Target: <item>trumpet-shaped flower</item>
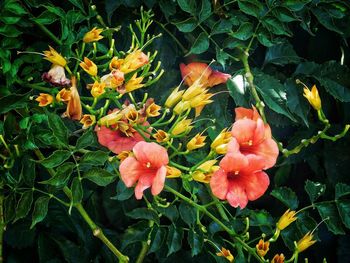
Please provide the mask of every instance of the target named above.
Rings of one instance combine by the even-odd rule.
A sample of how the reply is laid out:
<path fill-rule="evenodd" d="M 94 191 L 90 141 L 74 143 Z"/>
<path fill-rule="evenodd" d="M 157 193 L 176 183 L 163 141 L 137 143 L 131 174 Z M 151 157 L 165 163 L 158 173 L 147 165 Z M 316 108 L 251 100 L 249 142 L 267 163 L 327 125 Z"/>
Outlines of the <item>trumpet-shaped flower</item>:
<path fill-rule="evenodd" d="M 227 74 L 217 71 L 211 69 L 207 64 L 203 63 L 196 62 L 192 62 L 187 65 L 183 64 L 184 63 L 180 64 L 180 69 L 182 77 L 183 78 L 186 85 L 191 86 L 195 81 L 199 81 L 203 86 L 205 88 L 212 87 L 219 84 L 226 83 L 227 79 L 231 77 L 231 75 Z"/>
<path fill-rule="evenodd" d="M 234 137 L 228 145 L 228 152 L 220 163 L 220 169 L 215 172 L 210 181 L 210 186 L 212 191 L 215 196 L 222 200 L 227 200 L 231 206 L 236 207 L 240 206 L 242 210 L 247 204 L 249 199 L 251 201 L 255 200 L 263 195 L 269 186 L 269 177 L 265 172 L 261 171 L 265 164 L 263 158 L 253 154 L 242 155 L 239 151 L 240 146 Z"/>
<path fill-rule="evenodd" d="M 75 120 L 80 120 L 82 116 L 82 108 L 79 94 L 77 89 L 76 82 L 76 78 L 74 77 L 72 77 L 71 81 L 72 85 L 70 89 L 70 97 L 68 101 L 66 110 L 63 116 Z"/>
<path fill-rule="evenodd" d="M 152 195 L 158 195 L 163 189 L 167 171 L 166 165 L 167 165 L 169 161 L 166 149 L 156 143 L 138 142 L 133 148 L 134 157 L 128 157 L 121 163 L 119 168 L 122 180 L 127 187 L 133 187 L 136 183 L 135 194 L 136 199 L 142 199 L 144 190 L 151 188 Z"/>
<path fill-rule="evenodd" d="M 167 133 L 163 130 L 159 129 L 156 133 L 151 136 L 154 137 L 158 143 L 160 143 L 167 142 L 170 138 L 169 134 Z"/>
<path fill-rule="evenodd" d="M 206 136 L 202 136 L 202 135 L 198 133 L 187 143 L 187 150 L 191 151 L 197 149 L 204 147 L 206 143 L 205 142 Z"/>
<path fill-rule="evenodd" d="M 79 64 L 82 69 L 90 75 L 92 76 L 96 76 L 98 71 L 96 64 L 88 58 L 86 57 L 84 57 L 84 62 L 82 62 Z"/>
<path fill-rule="evenodd" d="M 160 114 L 159 110 L 160 112 L 161 107 L 153 102 L 153 103 L 150 104 L 146 109 L 146 116 L 149 117 L 156 117 L 160 115 Z"/>
<path fill-rule="evenodd" d="M 316 243 L 316 240 L 312 239 L 314 238 L 312 233 L 310 232 L 308 232 L 308 233 L 304 235 L 304 237 L 297 242 L 297 250 L 299 253 L 305 250 L 315 243 Z"/>
<path fill-rule="evenodd" d="M 67 61 L 65 60 L 61 54 L 60 54 L 54 49 L 50 46 L 49 47 L 50 51 L 44 51 L 44 59 L 45 59 L 56 65 L 58 65 L 64 67 L 67 65 Z"/>
<path fill-rule="evenodd" d="M 290 211 L 290 209 L 288 209 L 280 218 L 276 225 L 276 227 L 280 230 L 282 230 L 289 226 L 290 224 L 296 220 L 297 220 L 296 213 L 295 211 Z"/>
<path fill-rule="evenodd" d="M 167 165 L 166 168 L 167 168 L 167 172 L 166 177 L 169 178 L 177 178 L 181 176 L 181 171 L 178 169 L 174 167 L 170 166 Z"/>
<path fill-rule="evenodd" d="M 184 90 L 180 91 L 179 92 L 179 87 L 178 87 L 174 89 L 167 99 L 165 103 L 165 107 L 170 108 L 172 107 L 181 100 L 182 96 L 185 91 Z"/>
<path fill-rule="evenodd" d="M 59 91 L 59 92 L 56 96 L 56 100 L 59 102 L 63 101 L 63 102 L 67 103 L 70 99 L 71 95 L 71 91 L 65 88 L 64 88 Z"/>
<path fill-rule="evenodd" d="M 96 42 L 104 38 L 100 34 L 102 33 L 103 29 L 97 29 L 95 26 L 94 28 L 85 34 L 83 38 L 83 42 L 88 43 L 92 42 Z"/>
<path fill-rule="evenodd" d="M 54 99 L 52 95 L 44 93 L 40 93 L 38 97 L 35 99 L 38 103 L 39 101 L 39 106 L 42 107 L 48 106 L 48 105 L 52 104 L 52 103 Z"/>
<path fill-rule="evenodd" d="M 267 253 L 269 250 L 269 245 L 270 245 L 269 241 L 266 241 L 266 242 L 262 239 L 261 238 L 256 246 L 256 250 L 259 256 L 264 257 Z"/>
<path fill-rule="evenodd" d="M 97 97 L 98 97 L 104 93 L 105 92 L 105 88 L 106 84 L 102 82 L 100 83 L 97 81 L 96 80 L 91 88 L 91 92 L 92 96 L 96 98 Z"/>
<path fill-rule="evenodd" d="M 89 127 L 93 126 L 96 122 L 96 117 L 93 115 L 88 114 L 84 114 L 81 120 L 80 121 L 81 124 L 83 124 L 83 129 L 87 129 Z"/>
<path fill-rule="evenodd" d="M 54 86 L 61 87 L 65 87 L 70 85 L 70 80 L 67 78 L 66 77 L 64 67 L 61 66 L 56 64 L 53 64 L 51 68 L 48 72 L 43 73 L 42 78 L 45 81 L 53 85 Z"/>
<path fill-rule="evenodd" d="M 318 111 L 319 110 L 320 110 L 322 106 L 321 104 L 321 100 L 316 85 L 313 85 L 311 92 L 306 86 L 304 89 L 304 93 L 303 95 L 308 101 L 313 108 Z"/>

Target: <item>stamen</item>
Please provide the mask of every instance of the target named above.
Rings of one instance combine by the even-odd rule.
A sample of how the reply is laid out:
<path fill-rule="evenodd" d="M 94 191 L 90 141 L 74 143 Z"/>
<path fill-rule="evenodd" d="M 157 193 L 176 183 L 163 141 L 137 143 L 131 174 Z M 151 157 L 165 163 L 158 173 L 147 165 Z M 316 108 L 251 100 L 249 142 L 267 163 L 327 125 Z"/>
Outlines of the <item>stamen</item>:
<path fill-rule="evenodd" d="M 149 162 L 147 162 L 146 167 L 149 168 L 151 167 L 151 163 Z"/>
<path fill-rule="evenodd" d="M 248 143 L 249 146 L 252 146 L 253 143 L 252 140 L 249 140 Z"/>
<path fill-rule="evenodd" d="M 239 174 L 239 171 L 235 171 L 234 174 L 237 175 Z"/>

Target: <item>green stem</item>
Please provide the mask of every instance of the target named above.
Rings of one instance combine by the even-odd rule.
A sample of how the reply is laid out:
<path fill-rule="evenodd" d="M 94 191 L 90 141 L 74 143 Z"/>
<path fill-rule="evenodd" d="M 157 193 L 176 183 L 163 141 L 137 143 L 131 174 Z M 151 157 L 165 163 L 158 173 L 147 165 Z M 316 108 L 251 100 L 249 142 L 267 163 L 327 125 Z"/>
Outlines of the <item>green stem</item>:
<path fill-rule="evenodd" d="M 169 162 L 170 165 L 178 168 L 185 171 L 190 171 L 190 168 L 183 166 L 172 161 Z"/>
<path fill-rule="evenodd" d="M 61 39 L 60 41 L 50 30 L 49 30 L 43 25 L 39 23 L 34 20 L 33 20 L 36 25 L 44 32 L 55 42 L 60 46 L 62 45 Z"/>
<path fill-rule="evenodd" d="M 142 247 L 140 252 L 136 261 L 136 263 L 142 263 L 144 259 L 148 252 L 150 246 L 148 242 L 142 242 Z"/>
<path fill-rule="evenodd" d="M 183 54 L 186 54 L 188 51 L 175 36 L 165 27 L 165 25 L 157 21 L 153 21 L 157 24 L 160 25 L 165 32 L 171 37 L 180 48 L 182 50 Z"/>

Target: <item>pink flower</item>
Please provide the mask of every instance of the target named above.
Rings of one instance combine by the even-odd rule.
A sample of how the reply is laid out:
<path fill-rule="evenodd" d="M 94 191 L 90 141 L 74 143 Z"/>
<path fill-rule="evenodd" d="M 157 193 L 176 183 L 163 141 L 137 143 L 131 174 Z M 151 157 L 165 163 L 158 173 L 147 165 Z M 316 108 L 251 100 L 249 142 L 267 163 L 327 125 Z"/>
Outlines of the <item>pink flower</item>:
<path fill-rule="evenodd" d="M 272 138 L 270 126 L 264 123 L 256 109 L 236 108 L 236 120 L 232 127 L 231 134 L 237 141 L 239 145 L 239 150 L 243 155 L 253 154 L 263 158 L 265 164 L 263 169 L 267 169 L 272 167 L 276 162 L 279 152 L 277 144 Z"/>
<path fill-rule="evenodd" d="M 231 77 L 231 75 L 227 74 L 211 69 L 207 64 L 198 62 L 193 62 L 186 65 L 182 63 L 180 65 L 180 69 L 182 77 L 183 78 L 186 85 L 191 86 L 196 80 L 200 78 L 200 83 L 204 85 L 203 86 L 204 88 L 211 87 L 224 83 L 226 83 L 227 79 Z"/>
<path fill-rule="evenodd" d="M 48 72 L 43 73 L 42 78 L 45 82 L 47 82 L 53 85 L 53 86 L 62 87 L 68 87 L 71 83 L 71 82 L 67 77 L 66 79 L 65 71 L 64 67 L 61 66 L 56 64 L 53 64 L 51 68 Z"/>
<path fill-rule="evenodd" d="M 215 172 L 210 181 L 210 186 L 212 191 L 215 196 L 222 200 L 227 200 L 231 206 L 236 207 L 240 206 L 241 209 L 247 206 L 248 200 L 252 201 L 257 199 L 263 195 L 269 186 L 269 176 L 264 172 L 262 170 L 265 164 L 264 160 L 259 156 L 252 154 L 243 155 L 243 154 L 239 152 L 240 146 L 234 137 L 228 145 L 228 152 L 224 158 L 220 161 L 220 169 Z"/>
<path fill-rule="evenodd" d="M 131 187 L 137 183 L 135 189 L 135 195 L 136 199 L 142 199 L 144 190 L 145 190 L 151 187 L 151 191 L 152 195 L 158 195 L 163 189 L 167 171 L 166 166 L 169 161 L 167 152 L 165 148 L 155 143 L 139 142 L 133 148 L 134 157 L 128 157 L 121 163 L 119 168 L 122 180 L 127 187 Z"/>

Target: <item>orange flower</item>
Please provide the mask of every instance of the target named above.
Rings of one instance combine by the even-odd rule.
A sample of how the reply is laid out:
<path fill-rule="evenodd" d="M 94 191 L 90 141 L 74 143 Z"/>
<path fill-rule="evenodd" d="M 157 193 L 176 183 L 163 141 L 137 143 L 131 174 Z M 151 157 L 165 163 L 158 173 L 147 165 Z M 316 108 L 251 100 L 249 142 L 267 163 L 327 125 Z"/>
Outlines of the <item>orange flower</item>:
<path fill-rule="evenodd" d="M 72 86 L 70 89 L 71 93 L 70 94 L 70 98 L 68 102 L 66 112 L 62 115 L 65 117 L 67 117 L 74 120 L 80 120 L 82 116 L 82 108 L 80 98 L 76 85 L 76 78 L 74 77 L 73 76 L 71 80 Z"/>
<path fill-rule="evenodd" d="M 81 124 L 83 124 L 83 129 L 86 129 L 91 126 L 95 124 L 96 122 L 96 117 L 93 115 L 88 114 L 84 114 L 81 120 L 80 121 Z"/>
<path fill-rule="evenodd" d="M 106 84 L 102 82 L 103 83 L 99 83 L 98 81 L 95 81 L 91 89 L 91 93 L 94 98 L 95 96 L 95 98 L 100 96 L 101 95 L 105 92 L 105 88 Z"/>
<path fill-rule="evenodd" d="M 160 115 L 159 109 L 160 111 L 161 107 L 153 102 L 154 103 L 152 103 L 147 107 L 146 112 L 147 117 L 155 117 Z"/>
<path fill-rule="evenodd" d="M 226 249 L 222 247 L 220 252 L 216 253 L 217 256 L 224 257 L 230 262 L 233 262 L 234 260 L 234 258 L 230 251 L 231 250 Z"/>
<path fill-rule="evenodd" d="M 193 62 L 186 65 L 182 63 L 181 62 L 180 67 L 182 78 L 183 78 L 186 85 L 191 86 L 194 82 L 198 80 L 203 86 L 205 88 L 212 87 L 216 85 L 218 85 L 222 83 L 226 83 L 227 79 L 231 77 L 231 75 L 227 74 L 214 70 L 211 69 L 207 64 L 203 63 L 195 62 Z"/>
<path fill-rule="evenodd" d="M 95 26 L 94 28 L 85 34 L 83 38 L 83 42 L 87 43 L 99 41 L 99 40 L 103 39 L 103 36 L 99 35 L 102 33 L 103 29 L 97 29 Z"/>
<path fill-rule="evenodd" d="M 49 47 L 50 51 L 44 51 L 45 59 L 56 65 L 58 65 L 64 67 L 66 66 L 67 62 L 63 57 L 61 54 L 60 54 L 54 49 L 50 46 Z"/>
<path fill-rule="evenodd" d="M 160 130 L 157 130 L 156 134 L 152 135 L 152 137 L 154 137 L 158 143 L 160 143 L 167 142 L 169 139 L 169 134 L 164 131 L 159 129 Z"/>
<path fill-rule="evenodd" d="M 60 92 L 56 95 L 56 99 L 59 103 L 60 102 L 62 101 L 66 103 L 70 100 L 71 92 L 72 91 L 65 89 L 67 88 L 64 88 L 59 91 Z"/>
<path fill-rule="evenodd" d="M 89 58 L 85 57 L 84 58 L 84 62 L 82 62 L 79 64 L 83 70 L 87 72 L 88 74 L 92 76 L 96 76 L 98 71 L 97 67 Z"/>
<path fill-rule="evenodd" d="M 276 254 L 273 258 L 271 262 L 272 263 L 284 263 L 285 258 L 283 254 L 281 253 L 280 255 Z"/>
<path fill-rule="evenodd" d="M 44 107 L 48 105 L 52 104 L 52 103 L 54 99 L 52 95 L 44 93 L 40 93 L 40 94 L 35 100 L 40 103 L 39 104 L 40 107 Z"/>
<path fill-rule="evenodd" d="M 270 244 L 267 240 L 265 243 L 263 239 L 260 239 L 257 245 L 256 246 L 256 250 L 259 256 L 264 257 L 269 250 L 269 244 Z"/>

